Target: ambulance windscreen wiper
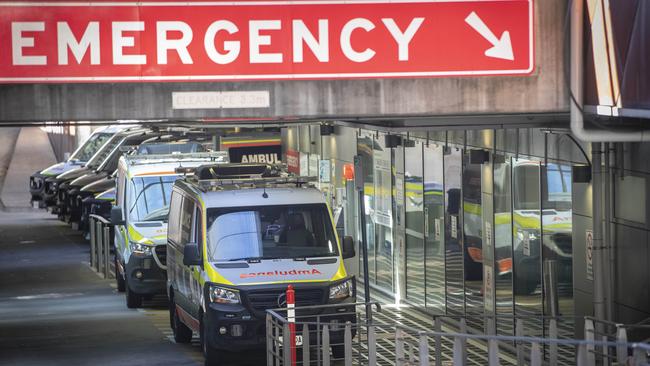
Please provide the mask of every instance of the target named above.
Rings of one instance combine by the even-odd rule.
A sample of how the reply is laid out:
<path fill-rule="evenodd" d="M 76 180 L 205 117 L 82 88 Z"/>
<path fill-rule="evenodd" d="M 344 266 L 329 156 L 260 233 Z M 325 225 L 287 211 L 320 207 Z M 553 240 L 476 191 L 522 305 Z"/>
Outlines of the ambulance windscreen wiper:
<path fill-rule="evenodd" d="M 246 261 L 249 263 L 257 263 L 261 261 L 262 260 L 276 259 L 280 259 L 282 257 L 263 257 L 260 256 L 256 257 L 244 257 L 238 258 L 228 259 L 228 261 Z"/>

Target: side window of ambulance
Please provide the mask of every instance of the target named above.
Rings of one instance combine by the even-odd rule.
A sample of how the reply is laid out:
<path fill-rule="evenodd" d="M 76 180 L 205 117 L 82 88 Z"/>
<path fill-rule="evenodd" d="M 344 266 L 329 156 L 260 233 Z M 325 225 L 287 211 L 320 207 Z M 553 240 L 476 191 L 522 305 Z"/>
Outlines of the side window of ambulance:
<path fill-rule="evenodd" d="M 180 222 L 179 218 L 179 213 L 181 209 L 182 196 L 173 190 L 170 203 L 170 210 L 168 226 L 168 236 L 169 240 L 177 245 L 179 244 L 179 236 L 180 232 L 179 228 Z"/>
<path fill-rule="evenodd" d="M 179 245 L 183 246 L 187 243 L 191 241 L 192 227 L 192 222 L 194 210 L 194 204 L 191 200 L 186 197 L 183 197 L 183 204 L 180 223 L 180 236 Z"/>
<path fill-rule="evenodd" d="M 193 227 L 191 238 L 191 241 L 198 244 L 199 254 L 202 254 L 202 218 L 200 209 L 198 207 L 195 209 Z"/>

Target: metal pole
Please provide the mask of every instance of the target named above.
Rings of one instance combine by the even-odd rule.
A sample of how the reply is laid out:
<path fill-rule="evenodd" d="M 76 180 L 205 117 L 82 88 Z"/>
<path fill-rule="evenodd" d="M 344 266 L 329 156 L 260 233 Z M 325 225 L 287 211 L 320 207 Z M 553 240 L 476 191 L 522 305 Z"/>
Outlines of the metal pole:
<path fill-rule="evenodd" d="M 367 234 L 366 225 L 365 209 L 364 190 L 364 181 L 361 157 L 359 154 L 354 157 L 355 177 L 355 185 L 358 192 L 360 219 L 361 233 L 361 246 L 363 258 L 364 293 L 364 297 L 366 313 L 366 320 L 369 324 L 372 320 L 370 300 L 369 271 L 368 262 Z"/>
<path fill-rule="evenodd" d="M 524 365 L 524 348 L 521 340 L 515 341 L 517 360 L 517 365 Z M 516 318 L 515 337 L 524 337 L 524 321 L 520 318 Z"/>
<path fill-rule="evenodd" d="M 619 345 L 616 348 L 616 356 L 617 362 L 621 365 L 625 365 L 626 361 L 628 358 L 628 349 L 626 345 L 622 345 L 627 343 L 627 330 L 623 327 L 617 327 L 617 333 L 616 340 Z"/>
<path fill-rule="evenodd" d="M 549 366 L 558 366 L 558 343 L 552 342 L 549 346 Z M 551 318 L 549 326 L 549 339 L 559 339 L 558 334 L 557 321 L 555 318 Z"/>
<path fill-rule="evenodd" d="M 110 227 L 106 225 L 103 229 L 103 236 L 104 258 L 104 278 L 108 279 L 111 278 L 110 267 Z"/>
<path fill-rule="evenodd" d="M 352 366 L 352 341 L 351 322 L 347 321 L 345 326 L 344 339 L 344 360 L 345 366 Z"/>
<path fill-rule="evenodd" d="M 613 160 L 612 158 L 615 154 L 613 148 L 613 143 L 605 143 L 604 168 L 605 175 L 604 180 L 604 192 L 605 196 L 604 203 L 605 224 L 604 229 L 604 239 L 603 246 L 606 248 L 603 253 L 604 259 L 604 263 L 603 270 L 606 270 L 605 283 L 606 313 L 606 320 L 613 321 L 613 311 L 614 304 L 613 300 L 614 288 L 613 288 L 615 268 L 613 258 L 613 245 L 615 240 L 612 234 L 613 232 L 611 223 L 613 202 L 612 187 L 613 172 L 612 165 Z"/>
<path fill-rule="evenodd" d="M 92 217 L 89 218 L 90 232 L 90 265 L 94 269 L 96 265 L 96 245 L 95 224 L 95 219 Z"/>
<path fill-rule="evenodd" d="M 375 328 L 373 325 L 369 325 L 368 328 L 368 365 L 370 366 L 374 366 L 377 364 L 376 357 L 376 337 Z"/>
<path fill-rule="evenodd" d="M 273 326 L 271 314 L 267 313 L 266 318 L 266 352 L 267 366 L 273 366 L 273 339 L 272 334 Z"/>
<path fill-rule="evenodd" d="M 591 342 L 585 346 L 585 358 L 588 365 L 593 365 L 595 362 L 595 346 L 593 343 L 595 340 L 595 332 L 594 321 L 591 319 L 585 319 L 585 340 Z"/>
<path fill-rule="evenodd" d="M 546 304 L 547 310 L 549 315 L 553 317 L 557 317 L 559 312 L 558 285 L 557 272 L 557 265 L 555 260 L 548 259 L 544 261 L 544 288 L 546 291 Z"/>
<path fill-rule="evenodd" d="M 309 325 L 305 324 L 304 323 L 302 332 L 303 336 L 303 365 L 310 365 L 310 346 L 311 348 L 310 340 L 310 336 Z"/>
<path fill-rule="evenodd" d="M 290 342 L 293 342 L 295 345 L 295 338 L 291 339 L 289 326 L 288 322 L 283 325 L 282 347 L 283 353 L 283 361 L 282 365 L 287 366 L 291 365 L 291 349 Z"/>
<path fill-rule="evenodd" d="M 103 267 L 103 259 L 102 255 L 103 247 L 101 243 L 103 238 L 103 235 L 102 224 L 100 221 L 96 221 L 95 224 L 96 247 L 97 260 L 96 263 L 96 271 L 99 273 L 101 270 L 102 265 Z"/>
<path fill-rule="evenodd" d="M 290 337 L 289 344 L 291 351 L 291 365 L 294 366 L 296 365 L 297 358 L 296 341 L 296 335 L 295 312 L 295 293 L 293 285 L 289 284 L 287 288 L 286 293 L 287 317 L 288 322 L 289 326 Z"/>
<path fill-rule="evenodd" d="M 428 342 L 426 333 L 422 333 L 420 334 L 419 343 L 419 365 L 422 366 L 429 366 L 429 359 Z"/>
<path fill-rule="evenodd" d="M 404 358 L 404 342 L 402 336 L 402 330 L 399 328 L 397 328 L 395 334 L 395 355 L 396 359 L 395 361 L 395 365 L 400 366 L 403 364 Z"/>
<path fill-rule="evenodd" d="M 602 193 L 603 189 L 602 164 L 602 143 L 592 143 L 592 155 L 593 185 L 592 189 L 593 225 L 593 267 L 594 287 L 594 315 L 597 320 L 605 320 L 606 314 L 604 295 L 604 278 L 603 253 L 603 222 L 602 218 L 603 206 L 603 197 Z M 602 327 L 599 321 L 598 328 L 599 333 L 604 333 Z"/>
<path fill-rule="evenodd" d="M 323 343 L 322 348 L 323 357 L 323 361 L 322 365 L 325 366 L 330 366 L 330 337 L 329 328 L 327 324 L 326 323 L 323 327 L 322 334 Z"/>
<path fill-rule="evenodd" d="M 439 333 L 435 337 L 435 365 L 438 366 L 442 366 L 442 338 L 439 334 L 442 333 L 442 328 L 441 321 L 440 317 L 436 316 L 434 322 L 434 329 L 436 333 Z"/>

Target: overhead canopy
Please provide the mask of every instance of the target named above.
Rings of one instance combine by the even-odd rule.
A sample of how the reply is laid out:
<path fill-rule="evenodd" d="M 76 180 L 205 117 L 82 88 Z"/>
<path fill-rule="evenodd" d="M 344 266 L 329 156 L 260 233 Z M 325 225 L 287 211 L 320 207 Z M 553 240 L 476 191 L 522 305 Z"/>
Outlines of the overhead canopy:
<path fill-rule="evenodd" d="M 375 117 L 454 116 L 554 114 L 568 110 L 562 63 L 562 33 L 563 5 L 531 0 L 470 0 L 417 2 L 399 1 L 275 1 L 261 2 L 114 2 L 24 2 L 0 3 L 0 45 L 11 52 L 0 53 L 0 115 L 2 121 L 186 119 L 190 120 L 319 118 L 334 119 L 350 116 Z"/>

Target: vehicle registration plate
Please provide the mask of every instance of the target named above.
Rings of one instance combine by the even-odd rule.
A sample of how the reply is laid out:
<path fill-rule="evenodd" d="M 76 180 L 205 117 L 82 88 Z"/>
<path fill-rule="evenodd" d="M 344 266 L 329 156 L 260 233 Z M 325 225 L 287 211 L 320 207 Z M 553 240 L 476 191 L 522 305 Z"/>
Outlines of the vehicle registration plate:
<path fill-rule="evenodd" d="M 298 346 L 302 346 L 303 344 L 303 336 L 301 335 L 296 335 L 295 338 L 295 345 Z M 282 344 L 283 344 L 283 338 L 281 335 L 279 338 L 279 343 Z"/>

